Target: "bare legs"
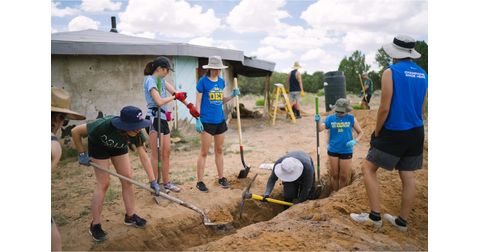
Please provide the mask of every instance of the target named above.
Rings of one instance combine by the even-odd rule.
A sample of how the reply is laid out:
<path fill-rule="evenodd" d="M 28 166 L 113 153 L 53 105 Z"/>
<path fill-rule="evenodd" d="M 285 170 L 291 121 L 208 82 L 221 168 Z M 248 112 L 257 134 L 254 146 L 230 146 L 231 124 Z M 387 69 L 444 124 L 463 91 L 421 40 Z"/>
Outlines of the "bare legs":
<path fill-rule="evenodd" d="M 225 137 L 224 133 L 217 135 L 213 136 L 206 132 L 202 132 L 201 137 L 201 148 L 199 156 L 197 162 L 197 182 L 203 181 L 206 160 L 208 153 L 209 148 L 212 142 L 214 142 L 215 160 L 218 176 L 220 178 L 224 177 L 223 170 L 224 166 L 223 159 L 223 146 Z"/>
<path fill-rule="evenodd" d="M 166 135 L 161 134 L 161 149 L 162 173 L 162 181 L 165 185 L 169 180 L 169 159 L 171 150 L 170 149 L 170 134 Z M 151 162 L 154 174 L 156 179 L 158 178 L 158 174 L 157 141 L 157 131 L 150 131 L 149 136 L 150 143 L 151 147 Z"/>
<path fill-rule="evenodd" d="M 337 191 L 344 187 L 349 183 L 351 169 L 350 171 L 351 162 L 352 164 L 352 159 L 340 159 L 337 157 L 329 156 L 330 164 L 330 171 L 331 175 L 330 179 L 333 191 Z"/>

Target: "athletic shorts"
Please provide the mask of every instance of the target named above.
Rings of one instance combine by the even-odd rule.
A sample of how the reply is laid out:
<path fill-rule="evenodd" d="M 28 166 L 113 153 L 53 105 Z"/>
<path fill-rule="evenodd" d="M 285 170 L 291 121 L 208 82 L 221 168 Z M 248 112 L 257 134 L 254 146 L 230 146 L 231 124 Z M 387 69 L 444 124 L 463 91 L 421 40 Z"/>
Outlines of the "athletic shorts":
<path fill-rule="evenodd" d="M 372 95 L 371 94 L 367 94 L 366 97 L 365 97 L 362 99 L 368 103 L 370 102 Z"/>
<path fill-rule="evenodd" d="M 167 135 L 170 134 L 170 131 L 168 123 L 166 120 L 161 119 L 161 132 L 163 135 Z M 149 130 L 158 132 L 158 118 L 155 118 L 147 131 L 148 135 L 149 133 L 151 131 Z"/>
<path fill-rule="evenodd" d="M 289 96 L 290 96 L 289 98 L 291 103 L 294 103 L 299 101 L 301 96 L 301 91 L 290 91 Z"/>
<path fill-rule="evenodd" d="M 370 144 L 371 146 L 367 155 L 366 159 L 374 164 L 387 170 L 391 170 L 396 169 L 400 171 L 412 171 L 421 169 L 423 162 L 424 132 L 423 126 L 403 131 L 394 131 L 383 128 L 376 138 L 372 133 Z"/>
<path fill-rule="evenodd" d="M 228 129 L 225 121 L 222 122 L 217 124 L 204 123 L 202 122 L 205 132 L 209 133 L 211 135 L 218 135 L 223 133 L 227 131 L 227 129 Z"/>
<path fill-rule="evenodd" d="M 336 153 L 328 151 L 327 150 L 327 154 L 330 156 L 334 157 L 338 157 L 340 159 L 345 160 L 352 159 L 353 154 L 351 153 L 344 154 Z"/>
<path fill-rule="evenodd" d="M 128 147 L 126 146 L 123 148 L 110 148 L 93 144 L 92 141 L 88 141 L 88 150 L 89 156 L 94 158 L 97 159 L 108 159 L 113 156 L 119 156 L 128 153 Z"/>

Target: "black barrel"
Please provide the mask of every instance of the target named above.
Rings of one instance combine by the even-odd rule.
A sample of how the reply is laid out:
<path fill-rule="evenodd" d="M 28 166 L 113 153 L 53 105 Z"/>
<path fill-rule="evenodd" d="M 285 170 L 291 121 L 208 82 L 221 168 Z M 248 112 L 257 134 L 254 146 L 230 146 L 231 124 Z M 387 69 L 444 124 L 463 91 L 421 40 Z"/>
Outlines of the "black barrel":
<path fill-rule="evenodd" d="M 324 77 L 326 84 L 324 83 L 325 102 L 326 112 L 330 111 L 335 104 L 336 100 L 340 98 L 346 98 L 346 83 L 344 73 L 341 71 L 333 71 L 331 72 L 327 72 Z"/>

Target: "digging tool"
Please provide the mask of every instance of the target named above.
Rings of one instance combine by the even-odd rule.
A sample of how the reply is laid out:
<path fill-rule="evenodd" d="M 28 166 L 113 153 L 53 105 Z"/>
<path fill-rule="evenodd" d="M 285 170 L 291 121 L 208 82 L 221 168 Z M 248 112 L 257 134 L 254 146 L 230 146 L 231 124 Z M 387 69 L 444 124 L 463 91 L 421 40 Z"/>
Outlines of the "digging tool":
<path fill-rule="evenodd" d="M 203 221 L 204 225 L 209 226 L 215 226 L 219 228 L 220 228 L 230 223 L 224 222 L 226 223 L 215 223 L 211 222 L 204 210 L 201 209 L 187 202 L 186 202 L 162 192 L 161 191 L 159 196 L 160 196 L 176 203 L 193 210 L 201 214 L 203 218 Z M 94 167 L 95 168 L 110 174 L 121 179 L 129 182 L 137 186 L 150 192 L 155 194 L 155 190 L 154 190 L 143 184 L 139 182 L 124 176 L 100 166 L 96 163 L 90 162 L 90 165 Z"/>
<path fill-rule="evenodd" d="M 249 172 L 250 168 L 245 162 L 244 157 L 242 139 L 241 123 L 240 114 L 239 98 L 240 97 L 236 96 L 236 105 L 237 121 L 237 125 L 239 138 L 240 150 L 241 159 L 243 167 L 238 176 L 238 178 L 246 178 Z M 237 78 L 235 76 L 234 81 L 234 88 L 238 88 Z"/>
<path fill-rule="evenodd" d="M 361 101 L 362 108 L 363 108 L 363 104 L 365 104 L 367 99 L 364 85 L 362 78 L 362 75 L 360 74 L 358 74 L 361 86 L 362 87 L 363 97 Z M 368 105 L 365 106 L 368 107 Z"/>
<path fill-rule="evenodd" d="M 316 142 L 317 166 L 316 172 L 317 182 L 317 187 L 321 186 L 320 185 L 320 153 L 319 134 L 319 130 L 320 122 L 318 121 L 316 121 Z M 319 110 L 318 99 L 318 95 L 315 99 L 315 113 L 318 117 L 319 115 Z"/>
<path fill-rule="evenodd" d="M 251 186 L 256 178 L 258 174 L 255 174 L 255 175 L 252 180 L 244 190 L 243 189 L 242 196 L 242 201 L 240 207 L 240 211 L 239 215 L 241 219 L 243 211 L 243 210 L 246 198 L 247 199 L 252 199 L 261 201 L 263 200 L 263 196 L 252 194 L 250 191 Z M 265 200 L 270 203 L 273 203 L 288 206 L 292 206 L 293 204 L 294 203 L 278 200 L 270 198 L 266 198 Z"/>
<path fill-rule="evenodd" d="M 162 181 L 162 174 L 161 155 L 160 151 L 161 147 L 161 107 L 157 107 L 157 117 L 158 119 L 157 124 L 158 128 L 157 135 L 157 168 L 158 174 L 157 183 L 159 184 L 161 192 L 166 193 L 168 193 L 165 188 Z M 161 81 L 159 77 L 157 77 L 157 87 L 160 97 L 161 95 Z M 161 198 L 155 195 L 155 199 L 158 204 L 160 204 Z"/>

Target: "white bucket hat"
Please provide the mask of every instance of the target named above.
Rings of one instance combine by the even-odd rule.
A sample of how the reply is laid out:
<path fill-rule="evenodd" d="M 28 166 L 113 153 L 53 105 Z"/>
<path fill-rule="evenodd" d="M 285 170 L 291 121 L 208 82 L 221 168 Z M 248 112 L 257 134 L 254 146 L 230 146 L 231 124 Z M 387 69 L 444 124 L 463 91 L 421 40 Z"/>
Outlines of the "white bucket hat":
<path fill-rule="evenodd" d="M 229 67 L 224 65 L 223 66 L 222 60 L 220 56 L 210 56 L 208 60 L 208 65 L 202 65 L 203 69 L 224 69 Z"/>
<path fill-rule="evenodd" d="M 419 53 L 414 49 L 416 42 L 413 38 L 406 35 L 398 35 L 393 39 L 392 43 L 386 44 L 382 46 L 385 51 L 390 57 L 398 59 L 407 58 L 417 59 L 421 57 L 421 54 Z"/>
<path fill-rule="evenodd" d="M 277 177 L 280 178 L 281 181 L 286 182 L 290 182 L 294 181 L 300 177 L 303 171 L 303 164 L 297 159 L 292 157 L 288 157 L 284 159 L 283 159 L 281 163 L 276 165 L 274 168 L 274 172 Z"/>
<path fill-rule="evenodd" d="M 295 61 L 293 66 L 292 67 L 293 69 L 297 69 L 301 68 L 301 67 L 298 61 Z"/>

